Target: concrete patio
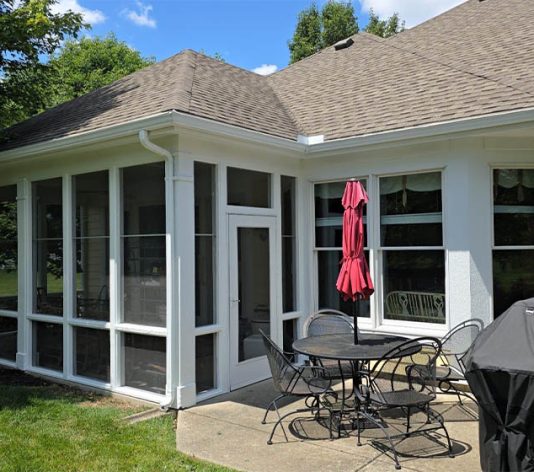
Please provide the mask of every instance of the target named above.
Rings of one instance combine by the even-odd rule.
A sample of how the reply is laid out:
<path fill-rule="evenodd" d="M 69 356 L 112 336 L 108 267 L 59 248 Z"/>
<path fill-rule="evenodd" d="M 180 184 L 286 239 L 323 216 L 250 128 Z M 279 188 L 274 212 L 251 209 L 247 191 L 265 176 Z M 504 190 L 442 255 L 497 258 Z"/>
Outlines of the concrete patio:
<path fill-rule="evenodd" d="M 394 463 L 382 446 L 384 442 L 380 430 L 370 428 L 362 434 L 362 447 L 357 447 L 354 434 L 331 441 L 326 428 L 305 414 L 290 416 L 284 424 L 289 438 L 287 443 L 280 427 L 270 446 L 266 442 L 276 417 L 276 412 L 269 413 L 268 424 L 262 426 L 261 421 L 265 406 L 277 395 L 268 380 L 204 402 L 192 408 L 179 411 L 177 425 L 177 450 L 195 457 L 243 471 L 259 471 L 274 470 L 278 472 L 321 471 L 395 471 Z M 453 442 L 454 458 L 450 458 L 445 447 L 438 442 L 445 439 L 437 436 L 432 440 L 423 435 L 404 440 L 398 449 L 403 470 L 424 472 L 457 470 L 463 472 L 480 470 L 478 447 L 478 422 L 463 408 L 457 405 L 454 397 L 439 396 L 434 408 L 444 416 L 449 433 Z M 393 413 L 386 418 L 389 428 L 402 427 L 402 422 Z M 289 401 L 280 409 L 281 413 L 296 409 L 301 401 Z M 467 405 L 471 410 L 474 405 Z"/>

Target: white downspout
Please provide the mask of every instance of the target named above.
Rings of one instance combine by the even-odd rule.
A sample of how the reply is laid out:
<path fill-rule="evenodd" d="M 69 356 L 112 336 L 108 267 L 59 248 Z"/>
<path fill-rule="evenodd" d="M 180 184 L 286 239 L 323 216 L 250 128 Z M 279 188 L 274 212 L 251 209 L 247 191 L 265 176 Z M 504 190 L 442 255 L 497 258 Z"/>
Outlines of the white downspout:
<path fill-rule="evenodd" d="M 141 145 L 146 149 L 165 158 L 166 164 L 165 170 L 166 226 L 166 298 L 167 314 L 166 318 L 167 332 L 167 342 L 166 365 L 169 372 L 167 376 L 168 392 L 159 407 L 166 410 L 176 405 L 176 379 L 174 361 L 176 357 L 174 354 L 177 349 L 173 316 L 175 304 L 173 303 L 174 291 L 173 269 L 174 259 L 174 246 L 175 242 L 174 231 L 174 220 L 175 216 L 174 207 L 174 157 L 172 153 L 166 149 L 155 144 L 150 140 L 148 132 L 142 128 L 138 134 Z"/>

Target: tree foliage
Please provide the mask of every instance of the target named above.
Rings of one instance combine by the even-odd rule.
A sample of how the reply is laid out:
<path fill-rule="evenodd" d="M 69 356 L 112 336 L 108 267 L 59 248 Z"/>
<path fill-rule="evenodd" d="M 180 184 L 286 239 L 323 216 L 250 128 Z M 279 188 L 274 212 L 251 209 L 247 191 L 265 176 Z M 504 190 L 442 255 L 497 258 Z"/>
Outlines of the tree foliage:
<path fill-rule="evenodd" d="M 52 57 L 50 61 L 51 72 L 48 89 L 52 96 L 48 105 L 53 106 L 77 97 L 117 80 L 154 62 L 154 58 L 143 58 L 139 52 L 131 48 L 124 42 L 118 40 L 112 33 L 103 38 L 84 38 L 79 41 L 68 41 L 61 50 Z"/>
<path fill-rule="evenodd" d="M 355 14 L 353 5 L 349 2 L 345 3 L 336 1 L 329 1 L 324 6 L 322 10 L 322 47 L 327 47 L 332 45 L 339 41 L 357 33 L 358 29 L 357 19 Z"/>
<path fill-rule="evenodd" d="M 320 50 L 357 33 L 359 29 L 357 19 L 353 5 L 350 1 L 329 0 L 320 12 L 315 2 L 299 13 L 297 23 L 293 37 L 288 43 L 290 54 L 290 63 L 296 62 L 319 51 Z M 404 22 L 400 20 L 399 15 L 395 14 L 389 18 L 382 20 L 371 9 L 369 22 L 365 28 L 366 32 L 385 38 L 404 30 Z"/>
<path fill-rule="evenodd" d="M 383 38 L 387 38 L 405 30 L 405 22 L 400 20 L 398 13 L 393 14 L 390 18 L 382 20 L 379 17 L 372 9 L 370 12 L 369 22 L 365 28 L 366 32 L 379 36 Z"/>
<path fill-rule="evenodd" d="M 293 38 L 288 44 L 290 52 L 290 63 L 296 62 L 319 51 L 322 46 L 322 21 L 321 16 L 316 4 L 314 2 L 310 7 L 300 12 L 298 18 L 297 24 Z"/>
<path fill-rule="evenodd" d="M 7 127 L 46 109 L 77 97 L 110 83 L 126 75 L 136 71 L 154 62 L 154 58 L 143 58 L 139 53 L 111 34 L 104 38 L 84 38 L 80 40 L 67 40 L 59 51 L 52 55 L 46 64 L 37 63 L 34 67 L 29 67 L 6 75 L 4 86 L 6 92 L 4 99 L 0 99 L 0 126 Z"/>
<path fill-rule="evenodd" d="M 80 14 L 69 12 L 62 14 L 53 14 L 51 8 L 58 0 L 0 0 L 0 128 L 24 118 L 40 110 L 44 104 L 40 101 L 41 94 L 35 95 L 36 90 L 40 90 L 46 81 L 46 70 L 48 66 L 40 62 L 40 56 L 48 55 L 54 52 L 66 38 L 76 36 L 85 25 Z"/>

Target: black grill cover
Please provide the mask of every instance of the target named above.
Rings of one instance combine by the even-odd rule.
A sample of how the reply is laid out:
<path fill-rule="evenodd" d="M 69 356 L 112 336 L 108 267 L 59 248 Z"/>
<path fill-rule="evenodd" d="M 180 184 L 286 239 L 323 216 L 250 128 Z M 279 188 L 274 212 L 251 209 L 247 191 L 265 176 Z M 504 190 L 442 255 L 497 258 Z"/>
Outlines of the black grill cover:
<path fill-rule="evenodd" d="M 465 358 L 466 377 L 472 392 L 478 400 L 480 408 L 479 437 L 481 467 L 484 472 L 501 471 L 534 471 L 534 297 L 516 303 L 480 333 Z"/>

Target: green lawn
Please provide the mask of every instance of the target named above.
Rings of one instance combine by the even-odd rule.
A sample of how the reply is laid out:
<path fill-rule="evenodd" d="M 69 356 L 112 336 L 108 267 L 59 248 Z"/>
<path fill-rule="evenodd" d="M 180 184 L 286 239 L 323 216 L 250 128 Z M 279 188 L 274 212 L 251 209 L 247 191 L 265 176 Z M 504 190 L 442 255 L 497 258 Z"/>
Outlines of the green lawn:
<path fill-rule="evenodd" d="M 139 407 L 124 404 L 119 401 L 53 385 L 35 386 L 25 386 L 1 385 L 2 373 L 0 369 L 0 471 L 29 471 L 33 472 L 70 471 L 204 471 L 222 472 L 227 469 L 197 461 L 178 453 L 175 448 L 175 434 L 172 414 L 132 425 L 126 425 L 122 418 L 139 410 Z"/>

